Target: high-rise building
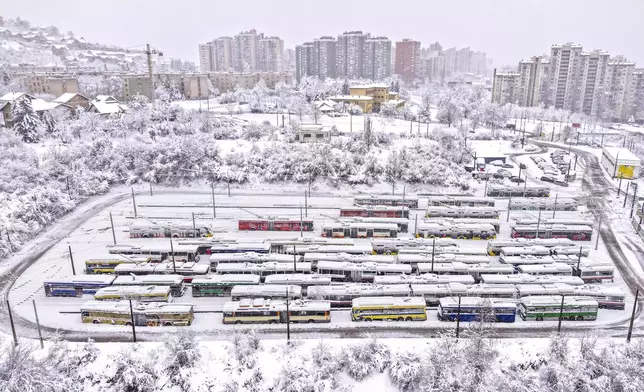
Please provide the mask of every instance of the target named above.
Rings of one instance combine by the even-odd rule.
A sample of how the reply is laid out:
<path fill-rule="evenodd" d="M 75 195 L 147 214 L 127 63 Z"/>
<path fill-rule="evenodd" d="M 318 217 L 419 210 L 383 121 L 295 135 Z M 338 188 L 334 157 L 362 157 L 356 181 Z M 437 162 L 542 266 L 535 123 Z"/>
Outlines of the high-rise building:
<path fill-rule="evenodd" d="M 212 40 L 213 54 L 213 65 L 214 67 L 212 71 L 219 72 L 227 72 L 233 69 L 233 38 L 229 37 L 220 37 Z"/>
<path fill-rule="evenodd" d="M 408 39 L 403 39 L 402 41 L 396 42 L 395 57 L 395 73 L 402 76 L 405 80 L 411 80 L 420 75 L 421 42 Z"/>
<path fill-rule="evenodd" d="M 549 74 L 548 93 L 546 106 L 553 106 L 558 109 L 573 110 L 577 107 L 577 103 L 579 99 L 579 90 L 577 87 L 581 74 L 581 62 L 582 46 L 570 43 L 560 45 L 553 45 L 551 49 Z"/>
<path fill-rule="evenodd" d="M 201 72 L 211 72 L 214 70 L 213 55 L 213 43 L 207 43 L 205 44 L 199 44 L 199 58 L 200 68 Z"/>
<path fill-rule="evenodd" d="M 518 99 L 518 88 L 520 77 L 520 73 L 497 73 L 495 69 L 494 75 L 492 93 L 492 101 L 501 105 L 508 103 L 516 104 Z"/>
<path fill-rule="evenodd" d="M 632 106 L 634 94 L 633 87 L 633 75 L 635 64 L 626 60 L 623 56 L 618 56 L 607 62 L 606 78 L 603 93 L 605 100 L 602 106 L 603 112 L 599 115 L 608 119 L 620 119 L 625 120 L 629 118 L 632 113 Z"/>
<path fill-rule="evenodd" d="M 635 69 L 633 72 L 633 96 L 632 115 L 635 121 L 639 123 L 644 123 L 644 69 Z"/>
<path fill-rule="evenodd" d="M 338 36 L 337 40 L 336 55 L 336 76 L 342 78 L 357 79 L 362 77 L 363 69 L 365 40 L 369 38 L 369 34 L 366 34 L 361 31 L 346 32 Z"/>
<path fill-rule="evenodd" d="M 253 72 L 257 70 L 257 44 L 259 38 L 263 38 L 262 34 L 258 35 L 255 29 L 252 29 L 248 31 L 239 33 L 233 37 L 234 41 L 232 49 L 233 59 L 233 68 L 239 72 Z"/>
<path fill-rule="evenodd" d="M 588 53 L 582 53 L 580 60 L 581 74 L 579 81 L 579 99 L 574 110 L 578 112 L 582 112 L 588 115 L 597 116 L 603 94 L 603 90 L 607 66 L 610 56 L 607 52 L 595 50 Z"/>
<path fill-rule="evenodd" d="M 364 42 L 363 51 L 363 60 L 362 62 L 363 68 L 361 76 L 375 81 L 377 80 L 381 80 L 391 75 L 391 62 L 392 54 L 391 41 L 385 37 L 376 37 L 372 38 L 367 38 Z"/>
<path fill-rule="evenodd" d="M 296 46 L 295 50 L 296 64 L 296 70 L 295 74 L 296 78 L 296 82 L 299 83 L 301 79 L 307 76 L 315 75 L 314 48 L 314 44 L 311 42 L 307 42 L 303 44 Z"/>
<path fill-rule="evenodd" d="M 337 46 L 337 42 L 335 38 L 330 36 L 325 36 L 315 39 L 313 43 L 313 73 L 319 78 L 323 80 L 327 78 L 336 78 L 336 69 L 337 57 L 336 52 Z"/>
<path fill-rule="evenodd" d="M 281 72 L 283 68 L 284 41 L 277 37 L 267 37 L 265 38 L 260 38 L 257 43 L 257 69 L 262 72 Z"/>
<path fill-rule="evenodd" d="M 542 58 L 538 56 L 528 60 L 520 61 L 518 71 L 519 75 L 515 92 L 518 105 L 527 107 L 538 106 L 540 101 L 541 83 L 543 72 L 543 67 Z"/>
<path fill-rule="evenodd" d="M 285 49 L 284 54 L 284 63 L 283 68 L 285 72 L 290 72 L 294 73 L 296 68 L 296 60 L 295 49 Z"/>

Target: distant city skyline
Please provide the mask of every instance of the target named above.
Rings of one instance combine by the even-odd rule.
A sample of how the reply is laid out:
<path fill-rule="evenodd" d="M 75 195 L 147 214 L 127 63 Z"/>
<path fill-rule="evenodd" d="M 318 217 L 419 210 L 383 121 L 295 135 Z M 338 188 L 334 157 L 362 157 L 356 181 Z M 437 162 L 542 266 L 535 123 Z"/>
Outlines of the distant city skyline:
<path fill-rule="evenodd" d="M 101 8 L 100 12 L 88 7 L 86 2 L 75 0 L 55 3 L 38 0 L 26 2 L 10 2 L 4 4 L 0 16 L 7 18 L 21 17 L 37 25 L 54 25 L 64 32 L 70 30 L 90 41 L 129 47 L 138 47 L 147 43 L 164 51 L 166 55 L 199 63 L 197 46 L 220 36 L 229 36 L 252 29 L 283 39 L 285 48 L 292 48 L 314 38 L 356 30 L 369 31 L 376 36 L 385 36 L 393 42 L 408 38 L 421 42 L 423 48 L 438 40 L 445 48 L 466 47 L 487 53 L 496 67 L 515 66 L 519 60 L 538 54 L 547 54 L 550 45 L 565 42 L 581 43 L 590 50 L 601 49 L 616 55 L 623 55 L 631 61 L 644 65 L 643 27 L 639 20 L 644 13 L 644 2 L 637 0 L 616 0 L 607 5 L 596 0 L 569 0 L 562 2 L 551 0 L 528 0 L 521 2 L 502 0 L 421 3 L 403 0 L 395 3 L 373 0 L 368 5 L 327 0 L 322 7 L 317 3 L 304 5 L 286 0 L 215 3 L 185 0 L 180 5 L 188 12 L 177 12 L 176 4 L 165 1 L 136 1 L 114 0 Z"/>

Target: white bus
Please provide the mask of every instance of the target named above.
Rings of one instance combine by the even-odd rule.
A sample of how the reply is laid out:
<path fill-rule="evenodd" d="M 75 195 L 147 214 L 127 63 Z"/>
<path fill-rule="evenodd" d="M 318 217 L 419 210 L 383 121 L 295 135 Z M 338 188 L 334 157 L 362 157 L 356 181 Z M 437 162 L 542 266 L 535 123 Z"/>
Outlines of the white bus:
<path fill-rule="evenodd" d="M 130 286 L 135 285 L 144 286 L 148 286 L 152 285 L 157 286 L 168 286 L 171 288 L 171 292 L 174 297 L 178 297 L 183 295 L 185 289 L 183 276 L 179 275 L 150 275 L 132 276 L 122 275 L 115 278 L 112 283 L 113 286 Z"/>
<path fill-rule="evenodd" d="M 496 298 L 513 299 L 517 297 L 517 290 L 515 285 L 511 284 L 476 284 L 471 286 L 468 286 L 464 295 L 471 297 L 492 298 Z"/>
<path fill-rule="evenodd" d="M 614 272 L 615 268 L 612 264 L 608 263 L 593 263 L 589 261 L 583 261 L 579 266 L 579 268 L 574 264 L 573 275 L 578 276 L 585 282 L 596 282 L 600 283 L 605 280 L 614 281 Z"/>
<path fill-rule="evenodd" d="M 184 276 L 184 281 L 189 283 L 196 277 L 202 277 L 208 275 L 210 272 L 210 265 L 208 264 L 191 262 L 171 262 L 167 263 L 161 263 L 157 265 L 154 271 L 155 274 L 174 274 Z"/>
<path fill-rule="evenodd" d="M 285 253 L 292 255 L 294 252 L 299 255 L 303 255 L 306 253 L 337 253 L 360 254 L 373 254 L 373 248 L 369 245 L 304 245 L 300 246 L 295 246 L 295 249 L 291 248 L 285 248 Z"/>
<path fill-rule="evenodd" d="M 465 218 L 488 219 L 499 219 L 499 211 L 493 207 L 459 207 L 437 206 L 429 206 L 426 211 L 425 218 Z"/>
<path fill-rule="evenodd" d="M 573 293 L 574 295 L 590 297 L 597 300 L 600 308 L 614 309 L 623 310 L 625 307 L 625 293 L 620 287 L 608 287 L 597 285 L 585 285 L 583 286 L 578 286 L 573 288 Z"/>
<path fill-rule="evenodd" d="M 355 240 L 351 239 L 318 238 L 308 237 L 294 237 L 296 238 L 282 239 L 270 239 L 265 240 L 271 244 L 271 253 L 286 253 L 289 248 L 292 252 L 293 247 L 296 246 L 326 245 L 345 246 L 349 246 L 354 245 Z"/>
<path fill-rule="evenodd" d="M 111 254 L 118 254 L 130 257 L 135 256 L 139 256 L 150 257 L 154 261 L 172 260 L 173 254 L 175 262 L 192 262 L 199 261 L 198 245 L 182 245 L 180 244 L 172 245 L 168 242 L 167 244 L 148 244 L 144 245 L 138 244 L 130 244 L 108 245 L 108 252 Z"/>
<path fill-rule="evenodd" d="M 488 242 L 487 249 L 487 253 L 492 256 L 496 256 L 500 254 L 502 248 L 507 247 L 520 247 L 543 246 L 547 248 L 562 247 L 560 248 L 571 247 L 575 247 L 579 248 L 573 241 L 568 238 L 550 238 L 546 239 L 540 238 L 536 239 L 518 238 L 511 238 L 509 239 L 495 239 Z"/>
<path fill-rule="evenodd" d="M 403 284 L 382 285 L 374 284 L 351 283 L 338 285 L 318 286 L 309 287 L 306 296 L 309 299 L 325 300 L 330 302 L 332 307 L 350 307 L 353 299 L 361 297 L 379 297 L 383 296 L 402 297 L 407 297 L 411 295 L 411 290 L 409 285 Z"/>
<path fill-rule="evenodd" d="M 284 274 L 301 273 L 308 274 L 312 273 L 311 264 L 302 262 L 300 263 L 280 263 L 270 262 L 261 264 L 249 263 L 227 263 L 218 265 L 216 269 L 216 274 L 220 275 L 231 274 L 251 274 L 258 275 L 263 279 L 267 276 L 275 274 Z"/>
<path fill-rule="evenodd" d="M 301 286 L 305 288 L 312 286 L 325 285 L 331 285 L 331 277 L 329 276 L 317 274 L 277 274 L 273 275 L 266 276 L 265 281 L 266 284 L 292 284 Z"/>
<path fill-rule="evenodd" d="M 309 301 L 297 300 L 289 302 L 288 305 L 283 301 L 275 301 L 258 298 L 253 300 L 247 299 L 236 302 L 228 302 L 224 305 L 223 314 L 223 324 L 262 323 L 284 323 L 288 322 L 297 323 L 308 323 L 331 322 L 330 302 L 326 301 Z"/>
<path fill-rule="evenodd" d="M 574 199 L 568 198 L 557 198 L 555 205 L 555 198 L 549 197 L 551 198 L 514 198 L 509 202 L 510 210 L 545 210 L 550 211 L 554 210 L 559 211 L 573 211 L 577 210 L 577 203 Z"/>
<path fill-rule="evenodd" d="M 360 297 L 352 300 L 352 321 L 374 321 L 384 320 L 407 321 L 423 321 L 427 320 L 425 300 L 421 297 Z"/>
<path fill-rule="evenodd" d="M 532 246 L 526 246 L 520 247 L 516 246 L 512 247 L 505 247 L 501 248 L 500 255 L 503 256 L 521 256 L 525 255 L 536 256 L 550 256 L 551 252 L 549 248 L 543 246 L 537 245 Z"/>
<path fill-rule="evenodd" d="M 331 261 L 356 263 L 363 263 L 367 262 L 387 264 L 392 264 L 396 263 L 397 259 L 395 256 L 387 255 L 359 254 L 337 253 L 305 253 L 302 259 L 306 262 L 316 263 L 320 261 Z"/>
<path fill-rule="evenodd" d="M 428 284 L 451 283 L 474 284 L 475 282 L 474 278 L 470 275 L 441 275 L 426 273 L 427 274 L 413 275 L 398 275 L 376 276 L 373 280 L 375 284 Z"/>
<path fill-rule="evenodd" d="M 339 222 L 346 225 L 350 225 L 352 223 L 380 224 L 395 224 L 398 228 L 398 232 L 407 233 L 409 229 L 410 220 L 406 218 L 382 217 L 343 217 L 339 219 Z"/>
<path fill-rule="evenodd" d="M 399 230 L 397 224 L 389 223 L 343 223 L 338 223 L 323 225 L 321 236 L 328 238 L 396 238 Z"/>
<path fill-rule="evenodd" d="M 525 265 L 521 265 L 517 267 L 518 272 L 521 273 L 533 275 L 572 275 L 572 268 L 569 264 L 555 262 L 557 263 L 543 264 Z"/>
<path fill-rule="evenodd" d="M 286 285 L 265 284 L 261 285 L 240 285 L 232 287 L 231 294 L 232 301 L 240 301 L 238 300 L 249 298 L 249 299 L 262 298 L 277 300 L 289 298 L 290 299 L 297 299 L 302 298 L 302 287 L 295 285 Z"/>
<path fill-rule="evenodd" d="M 454 249 L 458 248 L 456 241 L 450 238 L 438 238 L 434 239 L 416 238 L 390 238 L 386 239 L 382 238 L 375 238 L 370 241 L 374 251 L 379 254 L 395 254 L 404 249 L 411 248 L 429 248 L 429 253 L 431 253 L 431 249 L 434 245 L 438 248 L 449 248 Z"/>
<path fill-rule="evenodd" d="M 463 296 L 467 295 L 468 286 L 462 283 L 452 282 L 453 283 L 430 284 L 411 284 L 410 287 L 412 296 L 420 296 L 424 299 L 427 306 L 438 306 L 439 300 L 442 298 L 461 295 Z"/>
<path fill-rule="evenodd" d="M 502 275 L 481 274 L 481 279 L 482 283 L 497 284 L 548 284 L 563 283 L 576 286 L 580 286 L 584 284 L 584 282 L 581 278 L 574 276 L 552 275 L 532 275 L 524 274 Z"/>
<path fill-rule="evenodd" d="M 94 300 L 109 300 L 113 301 L 126 300 L 130 299 L 142 302 L 170 302 L 172 299 L 171 290 L 169 286 L 112 286 L 99 289 L 94 295 Z"/>
<path fill-rule="evenodd" d="M 516 267 L 526 265 L 547 264 L 551 264 L 556 261 L 550 256 L 534 256 L 530 255 L 512 256 L 507 256 L 501 255 L 499 259 L 500 263 L 510 265 L 512 265 Z"/>
<path fill-rule="evenodd" d="M 557 295 L 572 295 L 576 287 L 580 287 L 562 283 L 554 283 L 552 284 L 520 284 L 516 285 L 517 292 L 519 297 L 534 296 L 544 295 L 548 296 Z"/>
<path fill-rule="evenodd" d="M 468 239 L 483 240 L 496 238 L 496 229 L 491 224 L 456 224 L 420 223 L 419 222 L 416 237 L 433 238 L 439 238 Z"/>
<path fill-rule="evenodd" d="M 210 237 L 214 234 L 211 228 L 203 223 L 195 224 L 194 229 L 192 222 L 175 222 L 160 224 L 151 222 L 144 220 L 136 220 L 131 224 L 129 232 L 131 238 L 187 238 Z"/>
<path fill-rule="evenodd" d="M 285 254 L 269 253 L 245 252 L 243 253 L 214 253 L 209 256 L 209 260 L 211 268 L 215 268 L 222 263 L 263 263 L 267 262 L 290 263 L 294 262 L 294 257 Z M 299 257 L 296 257 L 296 261 L 301 261 Z"/>
<path fill-rule="evenodd" d="M 321 261 L 317 263 L 317 273 L 330 276 L 333 281 L 348 282 L 371 282 L 376 275 L 409 274 L 412 272 L 411 266 L 399 264 L 360 263 L 357 264 L 348 262 Z"/>

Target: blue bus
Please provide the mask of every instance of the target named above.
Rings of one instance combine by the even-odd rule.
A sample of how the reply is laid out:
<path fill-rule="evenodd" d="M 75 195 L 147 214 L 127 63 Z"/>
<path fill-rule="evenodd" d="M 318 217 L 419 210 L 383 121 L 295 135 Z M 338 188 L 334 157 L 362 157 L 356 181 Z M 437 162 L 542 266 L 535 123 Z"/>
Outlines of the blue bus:
<path fill-rule="evenodd" d="M 55 280 L 45 281 L 44 286 L 45 295 L 49 297 L 82 297 L 83 294 L 95 294 L 98 289 L 110 286 L 116 277 L 112 275 L 81 275 L 79 276 L 70 276 L 59 278 Z"/>
<path fill-rule="evenodd" d="M 505 322 L 510 323 L 515 322 L 516 316 L 516 304 L 505 300 L 496 300 L 487 298 L 475 297 L 448 297 L 439 299 L 438 318 L 443 321 L 454 321 L 458 319 L 461 321 L 481 321 L 483 320 L 491 322 Z"/>

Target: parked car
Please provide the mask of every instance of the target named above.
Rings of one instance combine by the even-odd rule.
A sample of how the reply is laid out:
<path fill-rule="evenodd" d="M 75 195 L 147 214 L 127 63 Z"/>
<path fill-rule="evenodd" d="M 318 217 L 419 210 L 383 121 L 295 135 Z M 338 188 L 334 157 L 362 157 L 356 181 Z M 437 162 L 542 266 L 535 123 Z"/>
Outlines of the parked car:
<path fill-rule="evenodd" d="M 507 168 L 512 169 L 515 167 L 511 164 L 507 163 L 503 163 L 501 167 L 503 168 Z"/>
<path fill-rule="evenodd" d="M 510 181 L 514 183 L 520 184 L 525 182 L 525 180 L 520 177 L 516 176 L 513 176 L 509 178 Z"/>
<path fill-rule="evenodd" d="M 569 185 L 568 183 L 563 181 L 557 180 L 556 179 L 553 183 L 556 185 L 558 185 L 564 187 L 568 187 Z"/>
<path fill-rule="evenodd" d="M 549 182 L 554 183 L 554 178 L 550 176 L 543 176 L 539 179 L 544 182 Z"/>
<path fill-rule="evenodd" d="M 504 163 L 503 161 L 499 160 L 495 160 L 488 163 L 488 165 L 503 167 Z"/>

